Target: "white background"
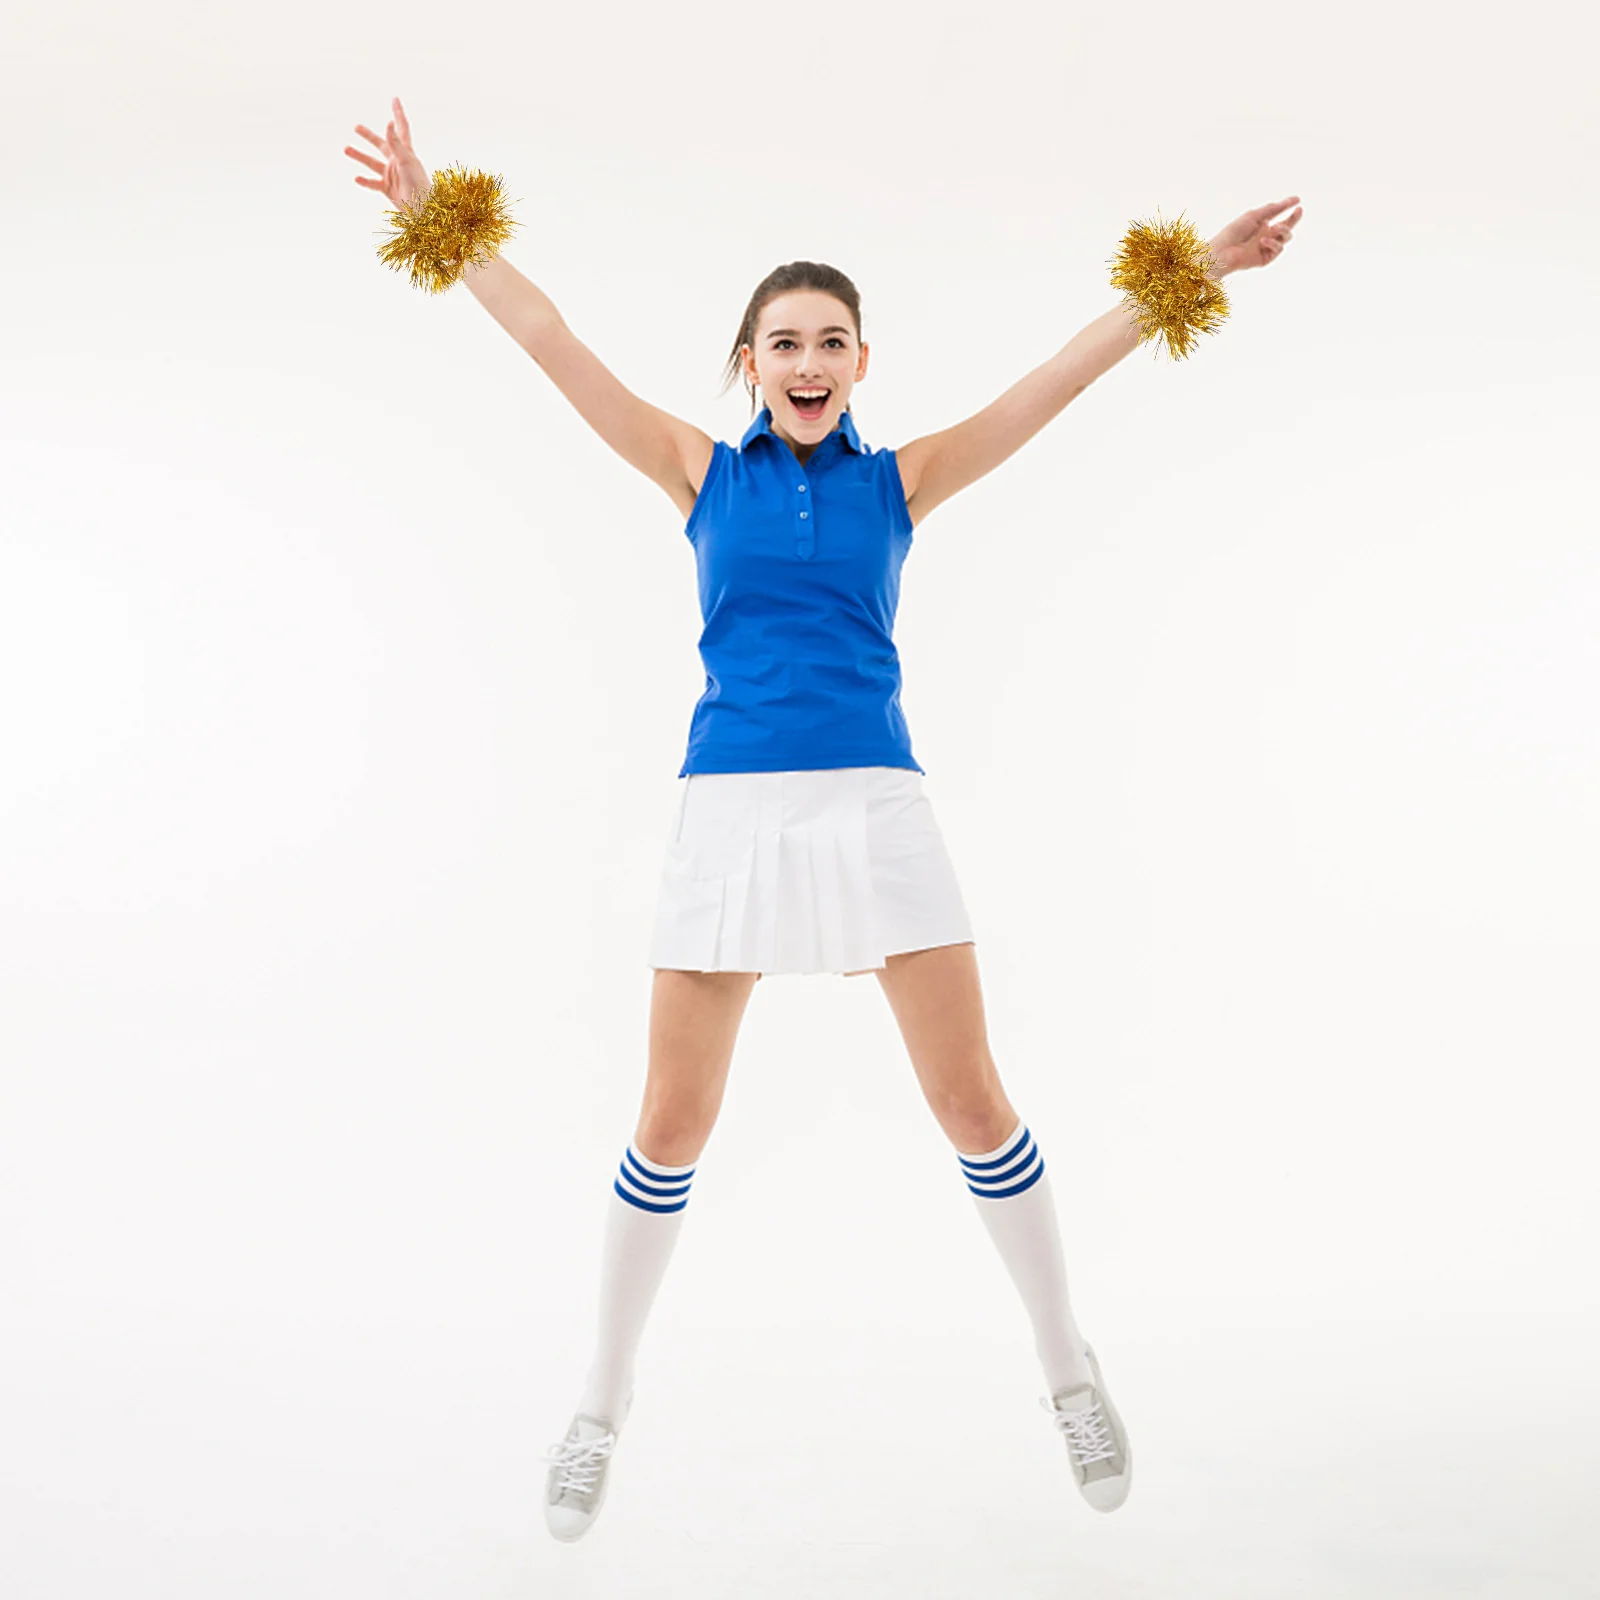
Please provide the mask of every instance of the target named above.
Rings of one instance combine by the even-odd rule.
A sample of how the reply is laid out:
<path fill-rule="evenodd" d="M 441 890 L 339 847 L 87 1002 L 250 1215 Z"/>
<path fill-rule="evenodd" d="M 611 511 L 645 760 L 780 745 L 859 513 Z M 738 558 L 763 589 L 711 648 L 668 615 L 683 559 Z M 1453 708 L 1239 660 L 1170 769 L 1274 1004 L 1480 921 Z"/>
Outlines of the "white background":
<path fill-rule="evenodd" d="M 1072 9 L 900 3 L 833 8 L 60 7 L 13 27 L 3 104 L 0 697 L 0 1587 L 11 1600 L 177 1597 L 676 1596 L 1574 1596 L 1594 1594 L 1598 1304 L 1593 1270 L 1600 684 L 1592 37 L 1560 6 Z M 398 93 L 429 169 L 459 162 L 503 175 L 520 228 L 505 252 L 634 391 L 736 444 L 750 412 L 719 378 L 751 289 L 784 260 L 829 261 L 859 285 L 872 364 L 852 403 L 865 442 L 891 448 L 972 414 L 1117 302 L 1107 265 L 1133 220 L 1186 215 L 1207 236 L 1247 208 L 1298 193 L 1306 212 L 1280 261 L 1227 279 L 1231 316 L 1185 363 L 1142 346 L 1006 463 L 918 526 L 897 627 L 912 741 L 974 917 L 995 1060 L 1053 1175 L 1076 1310 L 1135 1441 L 1135 1491 L 1113 1518 L 1084 1506 L 1047 1418 L 1025 1316 L 916 1082 L 876 981 L 793 977 L 759 985 L 640 1362 L 639 1391 L 600 1524 L 572 1548 L 544 1530 L 542 1452 L 564 1432 L 588 1361 L 604 1207 L 644 1084 L 648 929 L 700 669 L 693 554 L 668 498 L 614 455 L 463 287 L 432 298 L 377 261 L 387 209 L 342 150 Z"/>

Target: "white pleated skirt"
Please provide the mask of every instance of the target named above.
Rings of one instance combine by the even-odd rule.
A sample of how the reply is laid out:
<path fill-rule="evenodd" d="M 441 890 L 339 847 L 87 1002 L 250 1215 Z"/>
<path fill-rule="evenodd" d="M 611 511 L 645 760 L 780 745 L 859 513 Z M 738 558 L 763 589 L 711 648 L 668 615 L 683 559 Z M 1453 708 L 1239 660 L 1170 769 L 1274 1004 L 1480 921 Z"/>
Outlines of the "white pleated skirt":
<path fill-rule="evenodd" d="M 892 954 L 973 940 L 972 924 L 919 771 L 874 766 L 819 770 L 692 774 L 685 776 L 665 854 L 649 966 L 659 969 L 858 975 L 881 968 Z"/>

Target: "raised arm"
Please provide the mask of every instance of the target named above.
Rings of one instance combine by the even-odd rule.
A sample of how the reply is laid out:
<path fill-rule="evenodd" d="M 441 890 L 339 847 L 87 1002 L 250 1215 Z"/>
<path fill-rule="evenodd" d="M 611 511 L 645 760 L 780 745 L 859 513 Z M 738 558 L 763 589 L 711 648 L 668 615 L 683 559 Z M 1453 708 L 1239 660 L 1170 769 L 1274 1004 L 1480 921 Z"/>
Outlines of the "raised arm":
<path fill-rule="evenodd" d="M 1063 348 L 978 413 L 949 428 L 913 441 L 895 452 L 905 495 L 914 524 L 940 503 L 1000 465 L 1063 410 L 1068 403 L 1139 345 L 1138 318 L 1121 302 L 1077 333 Z M 1302 213 L 1300 207 L 1283 222 L 1274 219 L 1299 198 L 1295 197 L 1245 212 L 1208 242 L 1212 260 L 1207 274 L 1216 280 L 1244 268 L 1267 265 L 1281 251 Z"/>
<path fill-rule="evenodd" d="M 527 352 L 586 421 L 624 460 L 662 487 L 687 519 L 711 458 L 715 442 L 700 429 L 647 402 L 630 391 L 571 330 L 551 300 L 502 256 L 480 267 L 466 267 L 462 278 L 473 295 Z"/>
<path fill-rule="evenodd" d="M 715 447 L 709 435 L 645 401 L 627 389 L 571 331 L 549 297 L 501 256 L 479 267 L 466 267 L 462 276 L 472 294 L 540 366 L 583 417 L 624 460 L 662 487 L 687 519 Z M 355 177 L 356 184 L 382 192 L 396 209 L 410 203 L 432 180 L 412 147 L 410 127 L 398 97 L 393 100 L 394 117 L 381 137 L 359 123 L 355 130 L 384 153 L 383 163 L 348 145 L 345 153 L 380 175 L 378 179 Z"/>
<path fill-rule="evenodd" d="M 1038 366 L 978 413 L 944 430 L 921 437 L 899 448 L 895 454 L 912 523 L 919 523 L 932 509 L 1003 463 L 1059 413 L 1096 378 L 1138 346 L 1137 318 L 1120 304 L 1082 329 L 1052 358 Z"/>

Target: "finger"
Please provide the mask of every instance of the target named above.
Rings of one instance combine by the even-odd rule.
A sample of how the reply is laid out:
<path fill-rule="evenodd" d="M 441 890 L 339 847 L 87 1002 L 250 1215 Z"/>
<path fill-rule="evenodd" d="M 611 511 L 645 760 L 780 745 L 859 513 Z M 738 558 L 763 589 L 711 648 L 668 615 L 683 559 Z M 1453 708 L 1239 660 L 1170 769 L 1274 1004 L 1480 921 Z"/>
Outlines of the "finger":
<path fill-rule="evenodd" d="M 409 146 L 411 140 L 409 125 L 399 98 L 395 96 L 393 103 L 401 136 Z"/>
<path fill-rule="evenodd" d="M 364 125 L 354 125 L 357 132 L 361 134 L 376 146 L 387 151 L 387 146 L 384 140 L 374 133 Z"/>
<path fill-rule="evenodd" d="M 368 167 L 372 170 L 381 174 L 385 170 L 384 165 L 366 154 L 350 146 L 345 146 L 345 153 Z"/>
<path fill-rule="evenodd" d="M 1267 220 L 1272 218 L 1290 205 L 1297 204 L 1299 200 L 1299 196 L 1292 196 L 1284 200 L 1259 207 L 1250 215 L 1261 220 Z"/>

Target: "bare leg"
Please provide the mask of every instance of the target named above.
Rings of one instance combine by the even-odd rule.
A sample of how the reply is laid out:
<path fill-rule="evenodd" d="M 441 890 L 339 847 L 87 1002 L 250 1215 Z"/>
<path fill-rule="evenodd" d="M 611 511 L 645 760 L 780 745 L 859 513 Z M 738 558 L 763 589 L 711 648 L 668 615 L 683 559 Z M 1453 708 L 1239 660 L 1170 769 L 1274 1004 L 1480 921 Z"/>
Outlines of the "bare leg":
<path fill-rule="evenodd" d="M 974 944 L 963 943 L 891 956 L 877 976 L 895 1015 L 927 1103 L 955 1150 L 982 1220 L 1020 1294 L 1034 1330 L 1036 1350 L 1052 1394 L 1071 1384 L 1091 1381 L 1083 1341 L 1070 1305 L 1056 1210 L 1041 1152 L 1005 1093 L 989 1048 Z"/>
<path fill-rule="evenodd" d="M 693 1171 L 718 1116 L 740 1023 L 756 980 L 756 974 L 657 970 L 652 993 L 647 1080 L 636 1134 L 618 1169 L 608 1207 L 600 1279 L 597 1346 L 579 1411 L 619 1422 L 633 1383 L 635 1355 L 684 1221 Z"/>

